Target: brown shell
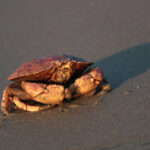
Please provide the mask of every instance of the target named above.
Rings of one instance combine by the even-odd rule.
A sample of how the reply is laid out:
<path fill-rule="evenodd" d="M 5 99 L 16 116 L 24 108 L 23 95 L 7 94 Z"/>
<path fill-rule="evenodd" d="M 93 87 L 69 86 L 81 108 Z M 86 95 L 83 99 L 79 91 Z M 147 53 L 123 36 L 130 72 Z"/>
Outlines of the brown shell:
<path fill-rule="evenodd" d="M 29 81 L 51 81 L 51 77 L 54 72 L 56 73 L 58 67 L 62 67 L 64 63 L 71 63 L 71 69 L 73 70 L 73 74 L 71 76 L 74 74 L 78 74 L 83 72 L 87 67 L 93 64 L 94 63 L 88 62 L 80 58 L 71 56 L 69 55 L 63 55 L 61 56 L 50 56 L 44 57 L 40 59 L 34 59 L 30 61 L 23 64 L 16 69 L 8 78 L 8 80 L 11 80 L 17 82 L 28 80 Z M 54 79 L 53 82 L 55 82 Z"/>

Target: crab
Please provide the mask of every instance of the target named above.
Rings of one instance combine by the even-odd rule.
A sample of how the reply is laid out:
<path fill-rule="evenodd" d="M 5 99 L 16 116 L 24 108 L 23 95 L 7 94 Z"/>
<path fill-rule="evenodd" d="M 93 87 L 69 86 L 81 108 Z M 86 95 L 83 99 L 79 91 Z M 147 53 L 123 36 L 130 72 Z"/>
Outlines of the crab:
<path fill-rule="evenodd" d="M 15 109 L 19 109 L 32 112 L 38 111 L 54 107 L 54 106 L 63 104 L 65 100 L 69 101 L 78 97 L 86 95 L 92 95 L 100 93 L 105 93 L 111 90 L 111 88 L 104 76 L 101 68 L 90 67 L 93 63 L 84 60 L 80 58 L 68 55 L 64 55 L 60 56 L 49 56 L 38 59 L 34 59 L 28 62 L 23 64 L 14 71 L 7 79 L 15 82 L 7 86 L 4 90 L 1 105 L 1 109 L 2 113 L 6 115 Z"/>

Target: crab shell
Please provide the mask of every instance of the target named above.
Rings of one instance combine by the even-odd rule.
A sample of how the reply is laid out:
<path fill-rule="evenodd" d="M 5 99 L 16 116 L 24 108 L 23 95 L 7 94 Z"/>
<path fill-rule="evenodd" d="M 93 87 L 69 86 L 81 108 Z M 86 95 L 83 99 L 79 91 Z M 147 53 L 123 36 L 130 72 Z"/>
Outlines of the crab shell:
<path fill-rule="evenodd" d="M 34 81 L 38 82 L 43 81 L 57 83 L 61 83 L 61 84 L 65 83 L 71 79 L 71 78 L 81 74 L 86 68 L 93 64 L 94 63 L 88 62 L 80 58 L 67 55 L 63 55 L 61 56 L 50 56 L 44 57 L 40 59 L 34 59 L 30 61 L 23 64 L 16 69 L 14 73 L 11 74 L 8 78 L 8 80 L 11 80 L 16 82 L 27 81 Z"/>

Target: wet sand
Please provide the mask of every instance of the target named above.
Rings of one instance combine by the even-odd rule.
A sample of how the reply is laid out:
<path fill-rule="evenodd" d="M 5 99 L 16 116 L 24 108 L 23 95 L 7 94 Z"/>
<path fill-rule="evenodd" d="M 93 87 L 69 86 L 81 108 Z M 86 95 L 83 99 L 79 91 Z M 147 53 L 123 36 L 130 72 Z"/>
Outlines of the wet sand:
<path fill-rule="evenodd" d="M 150 2 L 137 0 L 130 1 L 128 0 L 124 1 L 114 0 L 115 1 L 93 0 L 60 1 L 56 0 L 46 1 L 35 0 L 19 1 L 16 0 L 12 1 L 0 1 L 0 64 L 1 72 L 0 77 L 1 81 L 0 88 L 1 97 L 4 87 L 10 83 L 7 78 L 20 64 L 34 58 L 42 57 L 47 55 L 62 54 L 67 54 L 81 57 L 87 60 L 95 62 L 95 66 L 103 68 L 103 72 L 114 90 L 103 96 L 95 96 L 76 99 L 70 103 L 60 107 L 36 113 L 22 112 L 14 112 L 5 117 L 0 114 L 0 149 L 15 150 L 13 149 L 27 150 L 33 149 L 74 150 L 134 150 L 146 150 L 150 149 L 150 91 L 149 93 L 150 85 L 150 21 L 149 17 L 150 11 L 149 7 Z"/>

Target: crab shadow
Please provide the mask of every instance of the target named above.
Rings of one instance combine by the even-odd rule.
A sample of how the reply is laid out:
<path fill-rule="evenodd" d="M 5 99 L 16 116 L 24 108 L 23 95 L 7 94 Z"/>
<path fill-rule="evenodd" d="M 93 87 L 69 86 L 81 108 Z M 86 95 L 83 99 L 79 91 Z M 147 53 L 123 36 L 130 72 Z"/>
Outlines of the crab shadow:
<path fill-rule="evenodd" d="M 105 75 L 112 87 L 112 88 L 116 88 L 118 87 L 126 81 L 143 73 L 149 69 L 150 69 L 150 43 L 142 45 L 126 49 L 118 53 L 112 55 L 96 62 L 95 61 L 95 66 L 98 67 L 103 68 L 104 75 Z"/>

